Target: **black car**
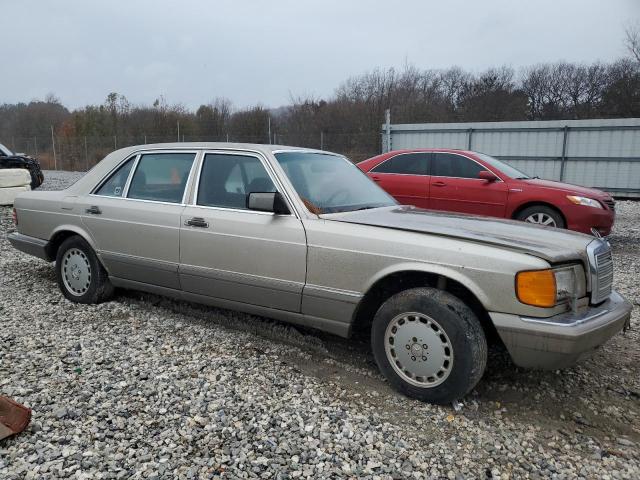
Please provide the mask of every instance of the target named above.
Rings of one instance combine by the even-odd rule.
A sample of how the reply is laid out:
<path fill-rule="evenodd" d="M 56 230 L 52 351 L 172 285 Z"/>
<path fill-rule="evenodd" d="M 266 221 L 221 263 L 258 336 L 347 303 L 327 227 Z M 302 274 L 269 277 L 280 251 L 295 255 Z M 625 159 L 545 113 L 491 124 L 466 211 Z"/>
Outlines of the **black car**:
<path fill-rule="evenodd" d="M 24 154 L 18 154 L 14 153 L 4 145 L 0 143 L 0 169 L 17 168 L 27 169 L 29 171 L 31 178 L 31 189 L 35 189 L 43 183 L 44 177 L 39 164 L 37 160 Z"/>

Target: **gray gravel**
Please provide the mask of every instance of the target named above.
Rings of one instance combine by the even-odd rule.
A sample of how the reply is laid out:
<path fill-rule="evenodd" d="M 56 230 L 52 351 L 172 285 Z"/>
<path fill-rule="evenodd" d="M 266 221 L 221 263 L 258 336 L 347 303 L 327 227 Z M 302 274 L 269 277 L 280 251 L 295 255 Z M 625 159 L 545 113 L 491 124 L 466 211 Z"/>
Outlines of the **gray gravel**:
<path fill-rule="evenodd" d="M 530 372 L 513 367 L 504 352 L 492 350 L 486 375 L 459 411 L 406 399 L 391 390 L 377 372 L 364 340 L 349 341 L 255 317 L 132 292 L 121 292 L 114 301 L 97 306 L 68 303 L 56 289 L 53 266 L 13 251 L 4 235 L 12 228 L 10 208 L 0 210 L 0 391 L 34 409 L 33 423 L 26 432 L 0 444 L 0 478 L 327 478 L 640 478 L 640 357 L 638 308 L 634 311 L 632 331 L 616 337 L 590 358 L 574 368 L 557 372 Z M 615 254 L 617 287 L 640 305 L 640 203 L 619 202 L 618 222 L 611 240 Z M 46 172 L 45 188 L 60 188 L 77 175 L 61 172 Z"/>

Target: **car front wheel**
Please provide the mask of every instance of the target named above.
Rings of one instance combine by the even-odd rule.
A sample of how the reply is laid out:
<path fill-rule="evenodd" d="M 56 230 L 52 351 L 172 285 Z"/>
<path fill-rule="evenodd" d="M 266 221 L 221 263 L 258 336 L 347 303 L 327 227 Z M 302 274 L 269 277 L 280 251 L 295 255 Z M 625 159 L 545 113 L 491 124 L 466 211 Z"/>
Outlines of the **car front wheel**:
<path fill-rule="evenodd" d="M 567 228 L 564 220 L 560 213 L 552 208 L 542 205 L 529 207 L 521 211 L 516 217 L 516 219 L 529 223 L 559 228 Z"/>
<path fill-rule="evenodd" d="M 483 330 L 473 311 L 458 298 L 444 291 L 426 287 L 407 290 L 390 297 L 380 308 L 373 319 L 371 339 L 374 356 L 379 369 L 395 389 L 408 396 L 432 403 L 445 404 L 463 397 L 478 383 L 485 369 L 487 358 L 487 344 Z"/>
<path fill-rule="evenodd" d="M 114 289 L 109 279 L 106 271 L 99 261 L 91 246 L 80 236 L 73 236 L 66 239 L 59 247 L 56 258 L 56 275 L 59 288 L 67 299 L 76 303 L 100 303 L 109 299 L 113 294 Z"/>

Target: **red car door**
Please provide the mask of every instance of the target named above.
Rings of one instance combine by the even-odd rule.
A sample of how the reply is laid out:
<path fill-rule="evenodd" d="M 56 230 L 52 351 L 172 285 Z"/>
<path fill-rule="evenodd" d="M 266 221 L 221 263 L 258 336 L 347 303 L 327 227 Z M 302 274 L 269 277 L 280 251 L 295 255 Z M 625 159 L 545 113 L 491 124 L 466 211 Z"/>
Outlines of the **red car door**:
<path fill-rule="evenodd" d="M 434 153 L 431 161 L 430 194 L 430 208 L 434 209 L 498 217 L 505 217 L 508 189 L 503 180 L 489 181 L 478 178 L 479 172 L 487 170 L 484 166 L 462 155 L 449 153 Z"/>
<path fill-rule="evenodd" d="M 401 204 L 412 205 L 422 208 L 429 208 L 429 162 L 431 153 L 405 153 L 396 155 L 384 161 L 369 171 L 368 175 Z"/>

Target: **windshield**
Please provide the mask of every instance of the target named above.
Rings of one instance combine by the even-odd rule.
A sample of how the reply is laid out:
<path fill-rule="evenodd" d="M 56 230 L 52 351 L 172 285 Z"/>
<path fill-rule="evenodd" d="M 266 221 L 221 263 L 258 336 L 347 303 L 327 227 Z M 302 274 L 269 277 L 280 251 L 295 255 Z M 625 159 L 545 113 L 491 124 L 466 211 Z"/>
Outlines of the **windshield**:
<path fill-rule="evenodd" d="M 530 178 L 528 175 L 521 171 L 502 161 L 488 155 L 482 153 L 474 152 L 475 155 L 479 158 L 506 175 L 511 178 L 518 179 L 526 179 Z"/>
<path fill-rule="evenodd" d="M 284 152 L 275 154 L 276 159 L 282 167 L 301 199 L 310 211 L 317 214 L 341 212 L 395 205 L 395 200 L 373 182 L 355 165 L 343 157 L 329 154 L 306 152 Z"/>
<path fill-rule="evenodd" d="M 7 147 L 2 144 L 0 144 L 0 156 L 12 156 L 13 154 Z"/>

